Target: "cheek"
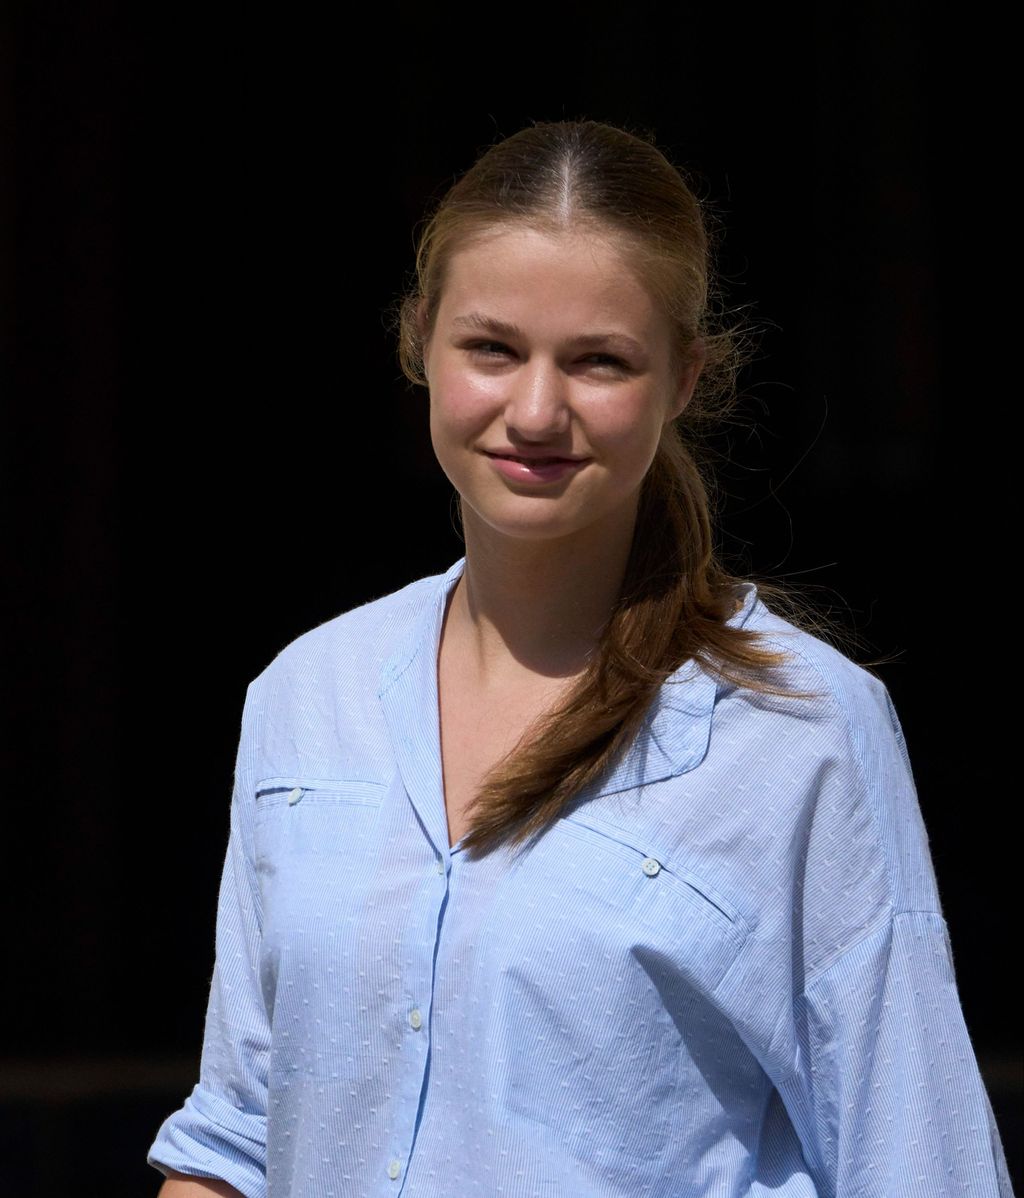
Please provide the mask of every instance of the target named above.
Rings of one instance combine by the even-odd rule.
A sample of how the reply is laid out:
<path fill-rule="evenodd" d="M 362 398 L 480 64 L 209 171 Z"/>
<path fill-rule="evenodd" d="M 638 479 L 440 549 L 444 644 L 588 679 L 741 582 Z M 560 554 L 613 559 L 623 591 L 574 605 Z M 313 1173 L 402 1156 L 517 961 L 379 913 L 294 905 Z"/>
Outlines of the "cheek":
<path fill-rule="evenodd" d="M 494 401 L 486 385 L 470 380 L 456 372 L 447 373 L 442 370 L 438 372 L 430 388 L 431 428 L 439 435 L 451 435 L 475 430 L 490 419 L 493 411 Z"/>
<path fill-rule="evenodd" d="M 662 409 L 656 397 L 644 392 L 625 394 L 620 392 L 592 411 L 591 435 L 603 445 L 606 450 L 624 458 L 640 460 L 652 457 L 661 436 L 663 420 Z"/>

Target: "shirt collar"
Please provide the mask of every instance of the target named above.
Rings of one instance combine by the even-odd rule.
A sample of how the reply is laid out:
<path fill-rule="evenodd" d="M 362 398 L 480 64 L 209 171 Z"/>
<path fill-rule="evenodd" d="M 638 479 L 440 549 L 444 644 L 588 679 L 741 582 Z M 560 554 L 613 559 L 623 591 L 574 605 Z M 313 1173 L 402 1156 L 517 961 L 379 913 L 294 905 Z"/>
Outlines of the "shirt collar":
<path fill-rule="evenodd" d="M 381 671 L 379 693 L 381 697 L 405 671 L 420 652 L 425 651 L 431 656 L 435 672 L 442 624 L 449 594 L 462 574 L 465 566 L 465 556 L 452 564 L 444 574 L 422 580 L 424 586 L 430 582 L 435 583 L 412 620 L 408 631 L 397 648 L 385 662 Z"/>
<path fill-rule="evenodd" d="M 659 689 L 645 718 L 640 732 L 622 757 L 595 789 L 595 795 L 608 794 L 677 776 L 698 766 L 706 754 L 709 744 L 714 707 L 719 690 L 723 684 L 691 659 L 678 668 Z M 741 626 L 746 623 L 758 602 L 755 584 L 748 582 L 738 584 L 737 596 L 742 604 L 726 623 L 732 626 Z"/>
<path fill-rule="evenodd" d="M 433 582 L 401 643 L 382 666 L 379 694 L 404 782 L 422 819 L 438 838 L 445 833 L 443 826 L 431 827 L 445 816 L 434 811 L 432 797 L 443 794 L 439 730 L 435 721 L 424 721 L 423 713 L 438 713 L 436 660 L 447 598 L 466 567 L 464 555 L 443 573 L 423 582 Z M 598 797 L 676 776 L 695 768 L 706 756 L 714 706 L 721 683 L 692 661 L 684 664 L 662 685 L 645 718 L 641 731 L 620 759 L 587 794 Z M 736 590 L 742 604 L 727 623 L 738 627 L 746 623 L 758 605 L 756 585 L 744 581 Z"/>

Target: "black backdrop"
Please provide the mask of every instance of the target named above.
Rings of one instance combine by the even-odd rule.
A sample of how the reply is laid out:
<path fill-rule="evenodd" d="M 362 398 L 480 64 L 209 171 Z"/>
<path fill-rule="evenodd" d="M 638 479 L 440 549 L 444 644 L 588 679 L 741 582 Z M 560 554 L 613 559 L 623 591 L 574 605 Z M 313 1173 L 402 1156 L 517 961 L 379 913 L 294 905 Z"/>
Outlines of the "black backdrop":
<path fill-rule="evenodd" d="M 1018 1013 L 1003 971 L 1016 851 L 1004 829 L 1004 744 L 992 720 L 998 657 L 986 643 L 1009 594 L 979 532 L 991 482 L 978 416 L 996 382 L 962 331 L 984 296 L 976 256 L 979 204 L 963 147 L 975 145 L 969 50 L 921 4 L 768 8 L 752 13 L 639 3 L 558 23 L 527 10 L 482 14 L 393 6 L 356 29 L 334 15 L 107 3 L 38 3 L 4 10 L 2 111 L 3 491 L 7 540 L 5 647 L 7 978 L 0 1093 L 5 1168 L 19 1195 L 67 1193 L 86 1167 L 107 1195 L 155 1193 L 161 1179 L 143 1160 L 160 1122 L 196 1080 L 238 725 L 246 685 L 291 638 L 342 611 L 448 565 L 461 554 L 448 485 L 429 451 L 425 399 L 401 379 L 386 313 L 412 267 L 412 231 L 423 210 L 488 143 L 534 120 L 584 116 L 648 128 L 720 214 L 726 230 L 720 261 L 730 298 L 764 324 L 761 354 L 743 377 L 748 426 L 724 436 L 722 542 L 738 569 L 801 583 L 890 663 L 880 668 L 904 723 L 950 930 L 963 1008 L 1016 1169 Z"/>

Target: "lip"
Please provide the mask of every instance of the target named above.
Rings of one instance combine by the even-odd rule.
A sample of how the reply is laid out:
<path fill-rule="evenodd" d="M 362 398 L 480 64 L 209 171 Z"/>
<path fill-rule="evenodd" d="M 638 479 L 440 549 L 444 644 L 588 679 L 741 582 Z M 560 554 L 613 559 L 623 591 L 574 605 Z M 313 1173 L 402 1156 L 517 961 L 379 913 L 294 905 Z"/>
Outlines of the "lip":
<path fill-rule="evenodd" d="M 538 482 L 553 482 L 558 481 L 580 470 L 590 459 L 554 455 L 501 453 L 488 451 L 483 451 L 485 456 L 492 462 L 496 470 L 505 477 L 513 481 Z"/>

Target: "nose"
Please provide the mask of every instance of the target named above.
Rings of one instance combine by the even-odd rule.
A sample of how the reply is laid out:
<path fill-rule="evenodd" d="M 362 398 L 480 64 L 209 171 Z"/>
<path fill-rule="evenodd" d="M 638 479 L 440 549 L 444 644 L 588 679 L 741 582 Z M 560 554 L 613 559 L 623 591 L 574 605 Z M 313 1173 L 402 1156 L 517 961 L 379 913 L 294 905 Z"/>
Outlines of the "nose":
<path fill-rule="evenodd" d="M 510 434 L 517 434 L 525 440 L 541 442 L 551 440 L 564 433 L 569 428 L 570 412 L 568 401 L 568 382 L 556 364 L 538 357 L 535 361 L 523 364 L 510 381 L 505 411 L 505 421 Z"/>

